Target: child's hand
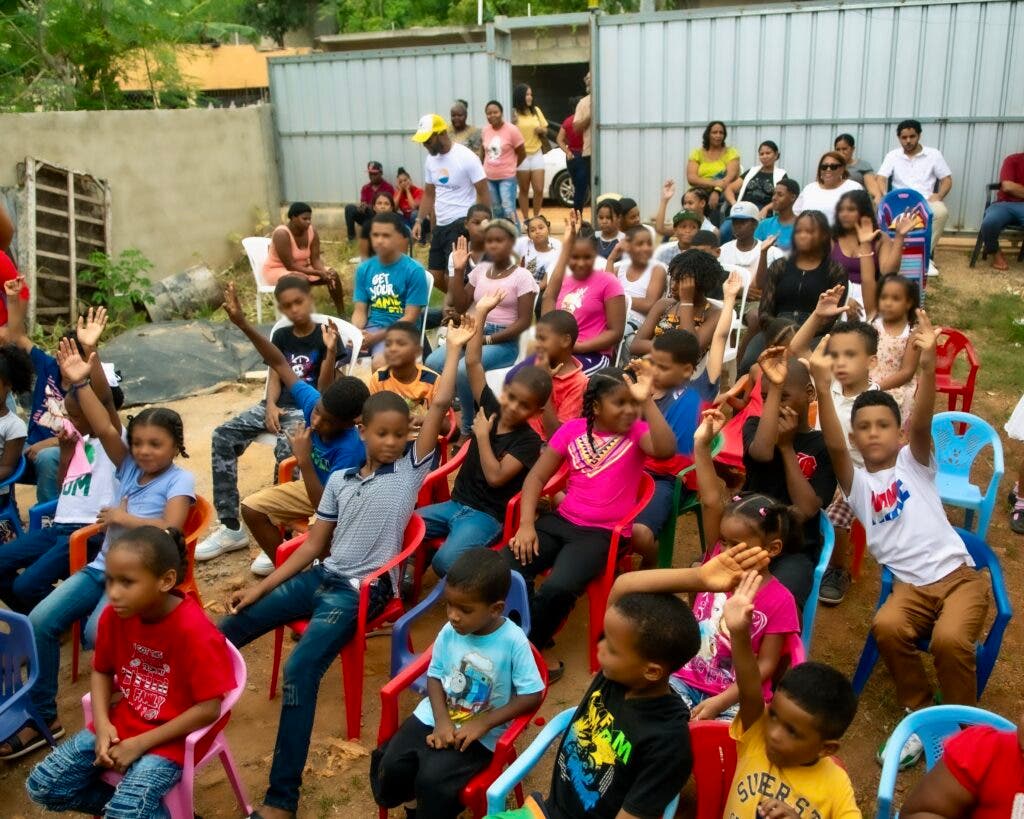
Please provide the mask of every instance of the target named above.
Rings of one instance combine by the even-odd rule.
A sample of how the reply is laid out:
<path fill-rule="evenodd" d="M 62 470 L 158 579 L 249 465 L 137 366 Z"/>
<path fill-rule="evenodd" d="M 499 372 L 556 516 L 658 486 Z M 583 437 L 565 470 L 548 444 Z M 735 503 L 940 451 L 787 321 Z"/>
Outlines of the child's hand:
<path fill-rule="evenodd" d="M 481 406 L 478 410 L 474 418 L 472 426 L 472 431 L 477 440 L 489 437 L 492 426 L 492 418 L 487 416 L 485 411 Z"/>
<path fill-rule="evenodd" d="M 127 508 L 128 498 L 123 498 L 119 506 L 108 506 L 102 507 L 97 515 L 97 522 L 108 527 L 112 525 L 120 525 L 126 522 L 128 518 Z"/>
<path fill-rule="evenodd" d="M 109 753 L 111 747 L 118 744 L 120 740 L 116 728 L 108 722 L 104 725 L 95 725 L 95 732 L 96 737 L 94 766 L 99 767 L 112 768 L 116 765 Z"/>
<path fill-rule="evenodd" d="M 8 299 L 15 299 L 20 297 L 21 290 L 25 287 L 25 280 L 24 276 L 18 276 L 13 279 L 8 280 L 4 282 L 4 292 Z"/>
<path fill-rule="evenodd" d="M 773 386 L 780 387 L 785 383 L 788 371 L 788 348 L 784 346 L 775 346 L 764 350 L 758 358 L 757 362 L 761 369 L 764 376 Z"/>
<path fill-rule="evenodd" d="M 780 407 L 776 440 L 776 445 L 781 448 L 792 447 L 794 438 L 799 426 L 799 417 L 796 411 L 787 406 Z"/>
<path fill-rule="evenodd" d="M 88 361 L 82 359 L 77 347 L 70 338 L 61 338 L 58 347 L 56 357 L 63 377 L 72 384 L 82 382 L 89 378 L 91 370 L 91 366 L 95 353 L 90 354 Z"/>
<path fill-rule="evenodd" d="M 234 283 L 229 281 L 225 288 L 224 297 L 224 309 L 230 321 L 237 325 L 244 323 L 245 319 L 238 298 Z"/>
<path fill-rule="evenodd" d="M 339 334 L 336 326 L 333 322 L 329 321 L 321 326 L 322 336 L 326 350 L 339 352 L 338 346 Z"/>
<path fill-rule="evenodd" d="M 729 274 L 727 280 L 722 284 L 724 300 L 736 300 L 742 292 L 743 286 L 743 280 L 740 274 L 737 270 L 733 269 Z"/>
<path fill-rule="evenodd" d="M 677 291 L 680 302 L 688 303 L 692 304 L 694 299 L 695 289 L 695 277 L 687 275 L 681 278 L 677 286 Z"/>
<path fill-rule="evenodd" d="M 299 463 L 310 463 L 312 455 L 312 429 L 308 426 L 304 426 L 300 430 L 291 435 L 286 429 L 285 435 L 289 442 L 292 453 L 296 458 Z"/>
<path fill-rule="evenodd" d="M 464 270 L 468 262 L 470 254 L 468 241 L 465 236 L 459 236 L 452 246 L 452 257 L 454 269 L 457 271 Z"/>
<path fill-rule="evenodd" d="M 799 819 L 800 813 L 794 808 L 786 804 L 778 799 L 770 798 L 762 801 L 757 807 L 757 816 L 761 819 Z"/>
<path fill-rule="evenodd" d="M 479 740 L 487 733 L 489 729 L 481 719 L 470 719 L 458 727 L 455 733 L 455 742 L 454 747 L 463 752 L 467 750 L 473 743 Z"/>
<path fill-rule="evenodd" d="M 503 289 L 498 289 L 483 296 L 476 302 L 476 311 L 481 318 L 486 316 L 492 310 L 500 304 L 509 294 Z"/>
<path fill-rule="evenodd" d="M 698 569 L 701 587 L 709 591 L 718 592 L 728 591 L 734 588 L 748 571 L 757 572 L 767 567 L 771 556 L 760 546 L 749 546 L 745 543 L 739 543 L 711 558 Z"/>
<path fill-rule="evenodd" d="M 691 710 L 690 715 L 691 721 L 704 720 L 713 720 L 717 718 L 725 708 L 724 704 L 717 696 L 713 696 L 706 699 L 699 703 Z"/>
<path fill-rule="evenodd" d="M 80 436 L 76 431 L 69 431 L 63 426 L 57 431 L 56 435 L 59 447 L 73 450 Z"/>
<path fill-rule="evenodd" d="M 265 429 L 271 434 L 276 435 L 280 433 L 281 429 L 280 422 L 281 410 L 277 405 L 268 401 L 265 406 L 264 420 L 265 424 Z"/>
<path fill-rule="evenodd" d="M 749 571 L 744 576 L 723 607 L 722 618 L 728 630 L 730 635 L 745 633 L 749 634 L 754 606 L 754 599 L 763 579 L 757 571 Z"/>
<path fill-rule="evenodd" d="M 667 202 L 673 199 L 676 193 L 676 186 L 674 180 L 668 179 L 663 183 L 662 192 L 662 199 Z"/>
<path fill-rule="evenodd" d="M 857 300 L 853 298 L 848 298 L 846 307 L 849 309 L 847 315 L 849 320 L 854 321 L 860 321 L 864 316 L 864 309 L 862 304 Z"/>
<path fill-rule="evenodd" d="M 130 766 L 144 754 L 145 750 L 139 737 L 133 737 L 119 742 L 109 748 L 108 755 L 113 762 L 112 768 L 119 773 L 124 774 Z"/>
<path fill-rule="evenodd" d="M 260 600 L 262 595 L 257 586 L 251 586 L 244 589 L 238 590 L 232 593 L 227 604 L 228 613 L 233 615 L 252 605 Z"/>
<path fill-rule="evenodd" d="M 582 220 L 582 215 L 580 211 L 571 210 L 567 216 L 563 236 L 563 245 L 573 242 L 578 231 L 579 226 Z"/>
<path fill-rule="evenodd" d="M 448 326 L 446 338 L 446 345 L 458 348 L 465 347 L 477 332 L 479 325 L 475 317 L 470 314 L 463 315 L 460 323 L 457 327 L 451 324 Z"/>
<path fill-rule="evenodd" d="M 426 744 L 433 749 L 440 750 L 454 746 L 456 742 L 456 729 L 450 720 L 446 720 L 445 724 L 435 726 L 434 730 L 426 738 Z"/>
<path fill-rule="evenodd" d="M 937 339 L 939 331 L 934 328 L 924 308 L 919 308 L 916 313 L 917 321 L 913 337 L 913 346 L 920 351 L 920 366 L 926 369 L 935 367 Z"/>
<path fill-rule="evenodd" d="M 713 408 L 703 412 L 699 423 L 694 433 L 694 443 L 695 447 L 710 447 L 711 443 L 724 426 L 726 422 L 724 415 L 720 410 Z"/>
<path fill-rule="evenodd" d="M 818 300 L 814 313 L 819 319 L 826 320 L 831 320 L 848 311 L 849 305 L 840 306 L 840 301 L 846 289 L 844 285 L 839 284 L 819 294 Z"/>
<path fill-rule="evenodd" d="M 773 247 L 775 246 L 779 238 L 779 234 L 774 234 L 767 237 L 761 241 L 760 254 L 766 254 Z"/>
<path fill-rule="evenodd" d="M 531 562 L 539 553 L 539 544 L 536 531 L 533 525 L 521 524 L 517 532 L 509 541 L 509 547 L 515 557 L 524 566 Z"/>
<path fill-rule="evenodd" d="M 635 383 L 630 383 L 629 388 L 633 399 L 638 403 L 644 403 L 651 397 L 653 389 L 653 366 L 647 359 L 634 359 L 629 366 L 636 379 Z"/>
<path fill-rule="evenodd" d="M 902 238 L 904 238 L 914 229 L 915 221 L 915 214 L 908 209 L 895 218 L 890 225 L 894 232 Z"/>
<path fill-rule="evenodd" d="M 832 358 L 828 351 L 828 346 L 831 335 L 825 335 L 813 351 L 807 363 L 813 377 L 816 382 L 826 383 L 831 379 L 832 367 Z"/>
<path fill-rule="evenodd" d="M 107 310 L 103 306 L 96 308 L 90 307 L 86 317 L 80 315 L 77 322 L 76 335 L 78 340 L 84 347 L 95 349 L 107 323 Z"/>
<path fill-rule="evenodd" d="M 870 246 L 880 235 L 880 230 L 875 228 L 870 217 L 863 216 L 858 220 L 857 227 L 857 237 L 860 244 Z"/>

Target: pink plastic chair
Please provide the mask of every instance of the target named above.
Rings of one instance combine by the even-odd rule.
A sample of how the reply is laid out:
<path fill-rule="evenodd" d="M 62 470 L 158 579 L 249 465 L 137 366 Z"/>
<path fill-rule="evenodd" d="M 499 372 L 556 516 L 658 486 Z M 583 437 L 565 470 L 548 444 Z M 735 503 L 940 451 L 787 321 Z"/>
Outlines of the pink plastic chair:
<path fill-rule="evenodd" d="M 253 811 L 223 731 L 231 716 L 231 710 L 245 689 L 247 674 L 245 662 L 237 649 L 229 641 L 227 645 L 237 686 L 222 699 L 220 717 L 210 725 L 192 732 L 187 737 L 182 778 L 164 797 L 163 802 L 172 819 L 193 819 L 195 776 L 198 770 L 219 757 L 243 815 L 248 817 Z M 91 695 L 87 693 L 81 698 L 86 725 L 92 729 Z M 102 780 L 114 786 L 122 779 L 121 775 L 109 770 L 102 775 Z"/>

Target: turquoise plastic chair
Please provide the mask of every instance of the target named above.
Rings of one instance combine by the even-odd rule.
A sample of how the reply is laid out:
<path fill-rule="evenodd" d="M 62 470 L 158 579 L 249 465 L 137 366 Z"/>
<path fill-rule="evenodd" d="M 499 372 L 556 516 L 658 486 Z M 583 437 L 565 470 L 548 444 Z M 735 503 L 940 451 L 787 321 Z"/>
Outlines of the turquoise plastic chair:
<path fill-rule="evenodd" d="M 932 434 L 938 471 L 936 484 L 943 503 L 965 509 L 964 529 L 973 530 L 974 513 L 978 515 L 976 535 L 985 540 L 997 499 L 999 483 L 1004 473 L 1003 451 L 999 435 L 990 424 L 975 415 L 964 412 L 942 412 L 933 417 Z M 971 482 L 971 469 L 978 456 L 989 445 L 993 450 L 993 472 L 985 490 Z"/>
<path fill-rule="evenodd" d="M 819 515 L 819 529 L 822 541 L 822 547 L 818 563 L 815 567 L 811 591 L 804 605 L 802 616 L 802 630 L 801 637 L 804 648 L 808 656 L 810 655 L 820 588 L 823 576 L 829 565 L 835 544 L 835 534 L 834 529 L 823 510 Z"/>
<path fill-rule="evenodd" d="M 1016 730 L 1016 725 L 1000 716 L 976 707 L 953 705 L 941 705 L 923 709 L 906 716 L 896 727 L 887 743 L 876 801 L 876 819 L 890 819 L 900 756 L 903 746 L 911 734 L 917 734 L 924 747 L 926 766 L 929 771 L 942 757 L 944 740 L 966 726 L 987 725 L 1002 730 Z"/>

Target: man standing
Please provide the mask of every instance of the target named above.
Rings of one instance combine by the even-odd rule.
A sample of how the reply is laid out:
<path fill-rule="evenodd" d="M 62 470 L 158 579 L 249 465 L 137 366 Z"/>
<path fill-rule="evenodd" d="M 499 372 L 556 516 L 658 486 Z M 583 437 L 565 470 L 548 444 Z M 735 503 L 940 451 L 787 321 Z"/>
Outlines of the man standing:
<path fill-rule="evenodd" d="M 1024 153 L 1017 153 L 1006 156 L 1001 168 L 997 200 L 985 212 L 980 231 L 986 255 L 990 255 L 992 268 L 998 270 L 1008 270 L 1008 265 L 1003 253 L 999 248 L 999 237 L 1002 230 L 1012 225 L 1024 227 Z"/>
<path fill-rule="evenodd" d="M 893 189 L 908 188 L 916 191 L 927 199 L 933 214 L 933 220 L 931 237 L 932 252 L 942 233 L 948 217 L 948 209 L 943 201 L 952 189 L 952 173 L 941 152 L 937 149 L 920 145 L 921 123 L 915 120 L 909 119 L 900 122 L 897 128 L 897 135 L 902 147 L 891 151 L 885 157 L 881 166 L 869 183 L 877 207 L 886 194 L 887 183 L 891 176 Z"/>
<path fill-rule="evenodd" d="M 588 70 L 583 79 L 586 93 L 577 104 L 573 117 L 573 130 L 582 137 L 582 150 L 577 172 L 573 176 L 574 186 L 577 178 L 585 179 L 587 183 L 587 189 L 583 192 L 574 192 L 574 209 L 581 209 L 584 202 L 588 200 L 591 171 L 592 139 L 592 114 L 591 75 Z"/>
<path fill-rule="evenodd" d="M 359 205 L 351 204 L 345 206 L 345 217 L 348 241 L 352 243 L 356 238 L 356 224 L 362 226 L 364 222 L 373 216 L 373 202 L 376 195 L 381 192 L 387 193 L 394 197 L 394 188 L 388 181 L 384 180 L 382 164 L 378 161 L 370 161 L 367 166 L 367 173 L 370 181 L 361 187 Z"/>
<path fill-rule="evenodd" d="M 478 156 L 465 146 L 451 141 L 447 124 L 438 114 L 428 114 L 421 118 L 412 140 L 421 144 L 429 153 L 424 166 L 424 191 L 419 211 L 420 221 L 412 227 L 413 239 L 419 241 L 425 229 L 432 229 L 428 260 L 428 267 L 438 288 L 447 293 L 447 261 L 469 207 L 476 203 L 491 207 L 490 195 L 482 164 Z"/>

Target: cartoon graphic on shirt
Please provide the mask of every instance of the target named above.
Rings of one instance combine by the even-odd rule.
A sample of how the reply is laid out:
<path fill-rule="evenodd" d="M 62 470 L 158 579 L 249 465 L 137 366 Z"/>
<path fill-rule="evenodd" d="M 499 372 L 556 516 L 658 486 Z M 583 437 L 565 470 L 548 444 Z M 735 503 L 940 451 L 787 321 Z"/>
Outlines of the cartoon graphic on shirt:
<path fill-rule="evenodd" d="M 160 710 L 167 699 L 168 687 L 167 675 L 170 671 L 170 665 L 162 661 L 164 656 L 162 651 L 151 649 L 137 643 L 133 645 L 133 656 L 126 667 L 122 667 L 116 678 L 125 701 L 145 720 L 152 721 L 158 718 Z"/>
<path fill-rule="evenodd" d="M 707 682 L 723 686 L 731 685 L 735 678 L 731 653 L 731 638 L 726 624 L 722 615 L 727 597 L 726 593 L 700 594 L 694 607 L 694 614 L 698 621 L 701 642 L 698 654 L 689 661 L 689 670 Z M 763 612 L 755 609 L 752 614 L 751 637 L 758 635 L 767 626 L 767 617 Z"/>
<path fill-rule="evenodd" d="M 475 651 L 464 654 L 457 670 L 442 678 L 442 685 L 447 695 L 449 716 L 456 727 L 489 708 L 495 673 L 494 663 L 488 658 Z"/>
<path fill-rule="evenodd" d="M 492 137 L 486 148 L 487 160 L 489 162 L 496 162 L 500 160 L 502 149 L 502 144 L 500 136 L 496 135 Z"/>
<path fill-rule="evenodd" d="M 66 418 L 64 406 L 64 396 L 55 381 L 48 377 L 44 389 L 44 399 L 42 405 L 36 412 L 34 418 L 37 424 L 56 433 L 62 429 Z"/>
<path fill-rule="evenodd" d="M 817 468 L 817 461 L 815 457 L 809 454 L 801 452 L 796 452 L 798 465 L 803 476 L 809 481 L 814 475 Z"/>
<path fill-rule="evenodd" d="M 629 763 L 632 753 L 632 745 L 623 732 L 615 728 L 615 719 L 605 706 L 600 691 L 596 691 L 591 694 L 585 711 L 570 725 L 558 758 L 559 774 L 563 780 L 571 783 L 583 807 L 587 810 L 593 810 L 613 782 L 616 765 L 625 765 Z"/>
<path fill-rule="evenodd" d="M 902 480 L 896 479 L 888 489 L 880 493 L 871 492 L 872 518 L 872 525 L 895 520 L 901 516 L 906 501 L 912 496 L 904 486 Z"/>
<path fill-rule="evenodd" d="M 301 353 L 299 354 L 288 354 L 288 363 L 295 375 L 301 380 L 309 383 L 316 363 L 316 356 Z"/>
<path fill-rule="evenodd" d="M 560 309 L 562 309 L 573 314 L 581 308 L 586 294 L 589 288 L 585 286 L 565 295 Z"/>
<path fill-rule="evenodd" d="M 437 182 L 442 185 L 447 185 L 450 180 L 450 170 L 447 168 L 441 168 L 438 173 Z"/>

